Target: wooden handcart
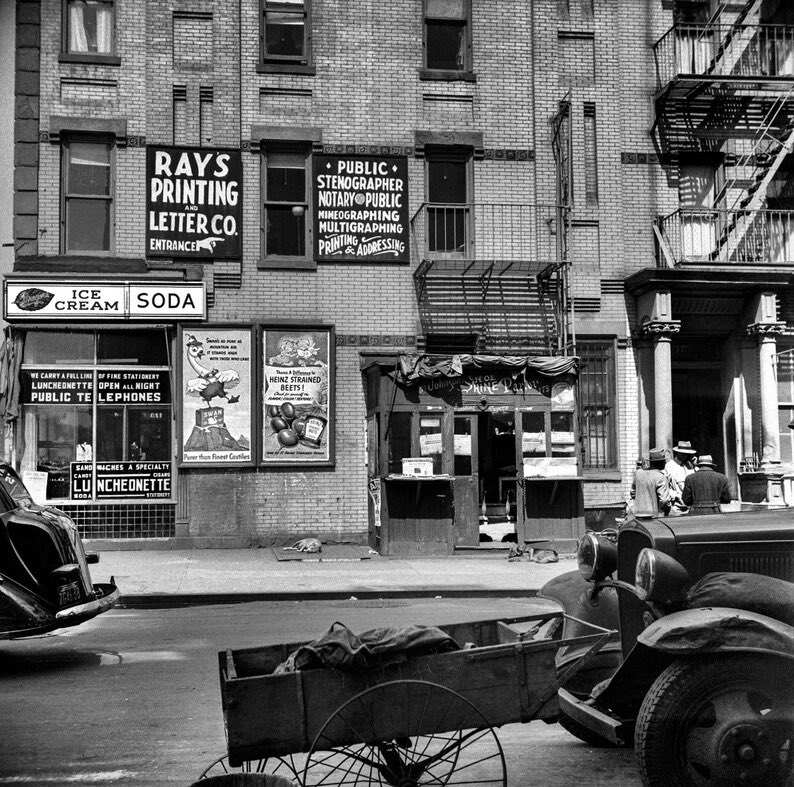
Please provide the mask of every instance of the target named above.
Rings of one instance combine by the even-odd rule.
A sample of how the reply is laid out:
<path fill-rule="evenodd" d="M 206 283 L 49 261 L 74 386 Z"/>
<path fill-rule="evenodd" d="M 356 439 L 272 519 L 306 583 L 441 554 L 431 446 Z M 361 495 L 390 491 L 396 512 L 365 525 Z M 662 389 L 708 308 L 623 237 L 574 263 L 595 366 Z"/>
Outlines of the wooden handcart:
<path fill-rule="evenodd" d="M 557 719 L 557 691 L 588 658 L 600 650 L 616 632 L 578 621 L 588 634 L 562 640 L 564 613 L 555 612 L 523 617 L 438 626 L 465 648 L 457 651 L 406 658 L 372 670 L 353 672 L 319 668 L 273 675 L 275 668 L 305 642 L 219 652 L 221 691 L 229 754 L 215 761 L 201 776 L 242 771 L 286 775 L 297 785 L 335 787 L 339 785 L 388 785 L 392 787 L 414 787 L 420 785 L 507 785 L 505 758 L 494 728 L 509 723 Z M 565 645 L 588 645 L 585 657 L 559 675 L 555 667 L 556 650 Z"/>

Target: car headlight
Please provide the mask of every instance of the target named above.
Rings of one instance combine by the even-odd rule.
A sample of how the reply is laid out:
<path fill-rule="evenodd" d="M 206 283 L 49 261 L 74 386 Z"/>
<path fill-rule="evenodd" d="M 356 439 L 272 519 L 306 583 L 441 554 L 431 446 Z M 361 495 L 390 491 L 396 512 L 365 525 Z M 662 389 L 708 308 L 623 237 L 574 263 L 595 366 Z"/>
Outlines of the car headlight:
<path fill-rule="evenodd" d="M 617 567 L 617 548 L 612 542 L 593 533 L 587 533 L 578 541 L 577 552 L 577 561 L 579 570 L 584 579 L 599 581 L 611 575 Z"/>
<path fill-rule="evenodd" d="M 686 589 L 692 582 L 686 570 L 678 561 L 662 552 L 649 548 L 643 548 L 639 554 L 635 567 L 635 590 L 639 599 L 659 604 L 667 604 L 681 600 Z"/>

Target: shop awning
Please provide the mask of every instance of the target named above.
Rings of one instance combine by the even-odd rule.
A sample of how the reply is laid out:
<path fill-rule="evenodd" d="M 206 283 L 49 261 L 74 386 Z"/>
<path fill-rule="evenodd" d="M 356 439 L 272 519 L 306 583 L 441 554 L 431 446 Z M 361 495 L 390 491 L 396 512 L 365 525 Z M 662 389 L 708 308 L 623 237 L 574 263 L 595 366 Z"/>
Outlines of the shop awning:
<path fill-rule="evenodd" d="M 406 384 L 414 384 L 426 379 L 449 378 L 459 377 L 486 369 L 507 371 L 514 379 L 527 372 L 548 377 L 577 374 L 579 361 L 577 356 L 518 356 L 465 354 L 444 356 L 423 354 L 401 354 L 398 359 L 397 381 Z"/>

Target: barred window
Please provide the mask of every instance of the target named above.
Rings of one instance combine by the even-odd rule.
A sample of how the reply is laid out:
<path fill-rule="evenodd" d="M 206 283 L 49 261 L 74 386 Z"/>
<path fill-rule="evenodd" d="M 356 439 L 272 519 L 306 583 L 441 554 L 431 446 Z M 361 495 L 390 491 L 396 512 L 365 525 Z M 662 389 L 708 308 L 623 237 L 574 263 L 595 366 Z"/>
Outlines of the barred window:
<path fill-rule="evenodd" d="M 794 421 L 794 352 L 794 348 L 787 342 L 780 342 L 778 346 L 777 368 L 780 456 L 782 462 L 788 465 L 794 464 L 794 430 L 787 426 Z"/>
<path fill-rule="evenodd" d="M 579 340 L 576 345 L 581 360 L 579 386 L 580 391 L 582 451 L 583 468 L 591 470 L 614 469 L 617 465 L 615 410 L 615 380 L 614 343 L 610 341 Z"/>

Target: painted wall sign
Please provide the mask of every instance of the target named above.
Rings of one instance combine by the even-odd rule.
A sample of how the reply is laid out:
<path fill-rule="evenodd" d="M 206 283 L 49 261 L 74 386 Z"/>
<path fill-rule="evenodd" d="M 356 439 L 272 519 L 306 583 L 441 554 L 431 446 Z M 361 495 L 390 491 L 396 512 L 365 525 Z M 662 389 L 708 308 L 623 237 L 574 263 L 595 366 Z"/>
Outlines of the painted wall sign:
<path fill-rule="evenodd" d="M 333 463 L 333 355 L 335 342 L 332 328 L 324 326 L 291 327 L 263 326 L 261 345 L 263 375 L 261 463 L 266 464 L 292 465 L 319 464 L 329 465 Z"/>
<path fill-rule="evenodd" d="M 242 249 L 242 159 L 240 150 L 147 146 L 147 180 L 146 257 L 162 257 L 241 258 Z"/>
<path fill-rule="evenodd" d="M 123 462 L 96 463 L 96 495 L 94 491 L 93 467 L 91 462 L 71 462 L 70 467 L 70 498 L 78 500 L 117 498 L 171 498 L 171 462 L 137 462 L 123 461 Z"/>
<path fill-rule="evenodd" d="M 180 331 L 181 385 L 182 394 L 180 466 L 224 466 L 245 465 L 253 463 L 252 445 L 254 410 L 252 406 L 253 396 L 253 329 L 249 327 L 214 326 L 201 326 Z"/>
<path fill-rule="evenodd" d="M 315 155 L 313 161 L 314 254 L 318 261 L 390 262 L 409 263 L 409 227 L 407 165 L 407 157 Z"/>
<path fill-rule="evenodd" d="M 21 404 L 46 405 L 76 405 L 93 403 L 93 374 L 89 371 L 83 371 L 58 369 L 50 371 L 40 370 L 23 370 L 20 374 L 20 400 Z"/>
<path fill-rule="evenodd" d="M 207 308 L 204 282 L 116 282 L 45 280 L 26 281 L 4 280 L 4 317 L 11 322 L 26 320 L 69 320 L 158 319 L 173 320 L 206 319 Z"/>

